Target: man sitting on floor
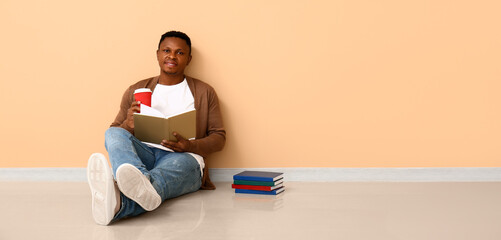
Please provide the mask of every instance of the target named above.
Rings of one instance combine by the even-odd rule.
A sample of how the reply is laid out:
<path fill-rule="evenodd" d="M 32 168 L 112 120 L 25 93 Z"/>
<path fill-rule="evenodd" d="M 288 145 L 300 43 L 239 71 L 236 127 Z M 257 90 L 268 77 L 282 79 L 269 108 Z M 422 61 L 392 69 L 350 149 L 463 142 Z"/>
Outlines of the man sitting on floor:
<path fill-rule="evenodd" d="M 118 115 L 105 134 L 105 145 L 108 152 L 112 168 L 111 170 L 104 155 L 98 153 L 92 154 L 88 162 L 87 173 L 92 196 L 92 211 L 94 219 L 98 224 L 107 225 L 113 221 L 127 217 L 135 216 L 145 212 L 154 210 L 165 200 L 202 189 L 216 189 L 209 178 L 208 169 L 205 165 L 204 159 L 211 153 L 222 150 L 226 140 L 226 132 L 223 126 L 217 95 L 213 88 L 200 80 L 183 75 L 185 68 L 191 62 L 191 40 L 185 33 L 175 31 L 171 31 L 162 35 L 158 46 L 157 57 L 160 68 L 160 75 L 140 81 L 130 86 L 123 95 Z M 168 116 L 196 109 L 196 139 L 188 140 L 178 134 L 174 133 L 178 141 L 163 140 L 160 144 L 173 151 L 168 151 L 147 145 L 134 137 L 134 121 L 133 114 L 140 111 L 140 103 L 134 100 L 134 91 L 139 88 L 148 88 L 152 90 L 152 107 Z"/>

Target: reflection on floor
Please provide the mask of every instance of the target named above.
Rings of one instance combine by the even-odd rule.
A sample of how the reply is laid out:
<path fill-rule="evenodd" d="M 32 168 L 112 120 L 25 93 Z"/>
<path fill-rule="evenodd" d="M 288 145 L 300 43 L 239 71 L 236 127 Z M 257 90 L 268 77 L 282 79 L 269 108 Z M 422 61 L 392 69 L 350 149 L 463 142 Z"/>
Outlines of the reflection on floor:
<path fill-rule="evenodd" d="M 166 201 L 156 210 L 137 217 L 123 220 L 108 226 L 99 226 L 94 223 L 91 215 L 90 192 L 86 183 L 0 182 L 0 240 L 19 239 L 216 239 L 308 239 L 405 239 L 442 239 L 501 239 L 501 182 L 467 183 L 366 183 L 341 182 L 329 183 L 286 182 L 286 191 L 278 196 L 235 194 L 230 183 L 217 183 L 216 191 L 201 191 Z"/>

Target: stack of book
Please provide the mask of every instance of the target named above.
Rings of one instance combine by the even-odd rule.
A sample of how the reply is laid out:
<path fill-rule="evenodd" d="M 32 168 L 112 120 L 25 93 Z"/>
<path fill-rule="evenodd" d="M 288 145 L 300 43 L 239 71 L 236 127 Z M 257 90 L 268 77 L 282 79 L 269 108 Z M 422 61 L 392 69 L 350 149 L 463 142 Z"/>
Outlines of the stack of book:
<path fill-rule="evenodd" d="M 233 176 L 233 181 L 232 188 L 234 188 L 236 193 L 257 194 L 274 195 L 278 195 L 284 191 L 283 180 L 283 173 L 262 171 L 244 171 Z"/>

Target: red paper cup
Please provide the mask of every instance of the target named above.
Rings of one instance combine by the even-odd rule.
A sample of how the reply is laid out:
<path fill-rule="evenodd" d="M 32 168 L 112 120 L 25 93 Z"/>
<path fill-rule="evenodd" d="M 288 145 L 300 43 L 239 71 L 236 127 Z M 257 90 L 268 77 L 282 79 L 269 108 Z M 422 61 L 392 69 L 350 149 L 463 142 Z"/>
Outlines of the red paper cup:
<path fill-rule="evenodd" d="M 141 103 L 150 107 L 151 107 L 151 101 L 152 91 L 148 88 L 138 88 L 140 89 L 136 89 L 134 93 L 135 99 L 136 101 L 140 101 Z"/>

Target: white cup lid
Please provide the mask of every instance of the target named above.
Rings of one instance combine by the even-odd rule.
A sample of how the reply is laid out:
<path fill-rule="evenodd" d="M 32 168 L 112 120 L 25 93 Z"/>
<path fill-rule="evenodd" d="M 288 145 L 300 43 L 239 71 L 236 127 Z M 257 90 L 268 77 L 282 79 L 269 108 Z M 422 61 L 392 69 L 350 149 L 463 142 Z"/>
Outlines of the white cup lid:
<path fill-rule="evenodd" d="M 140 89 L 136 89 L 134 92 L 134 94 L 139 93 L 148 92 L 152 92 L 151 89 L 147 88 L 138 88 Z"/>

